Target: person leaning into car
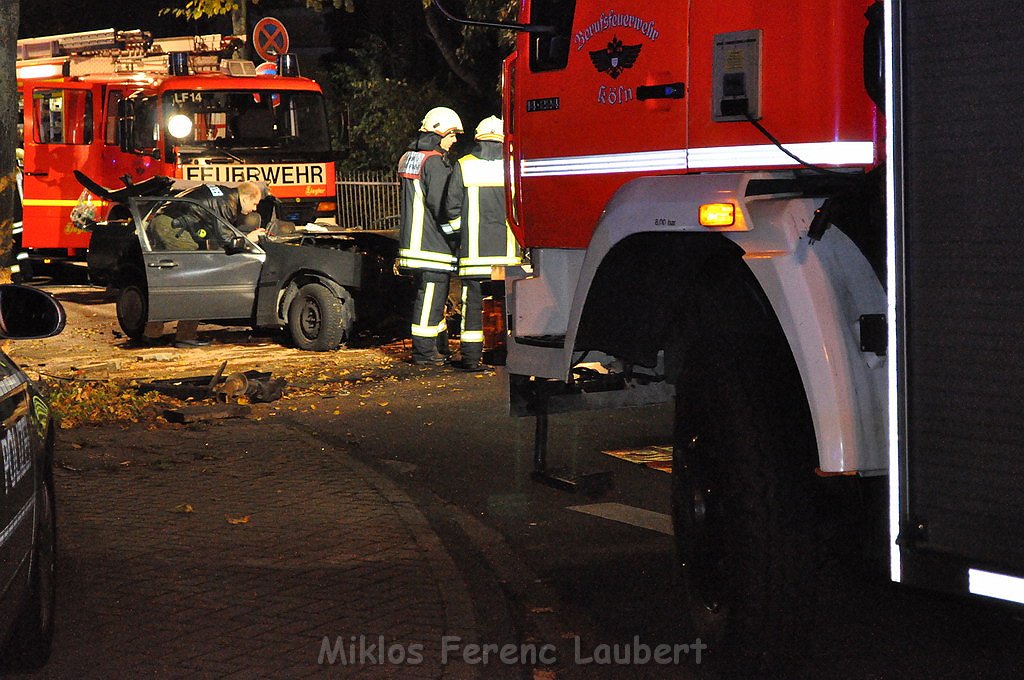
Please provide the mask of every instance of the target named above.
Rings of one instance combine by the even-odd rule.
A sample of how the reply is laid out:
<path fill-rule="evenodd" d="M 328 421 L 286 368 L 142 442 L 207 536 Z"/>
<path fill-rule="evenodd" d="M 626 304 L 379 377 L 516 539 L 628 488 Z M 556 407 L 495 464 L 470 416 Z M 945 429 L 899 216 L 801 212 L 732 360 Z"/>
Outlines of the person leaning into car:
<path fill-rule="evenodd" d="M 263 232 L 262 228 L 246 227 L 244 217 L 254 212 L 263 196 L 262 190 L 257 183 L 245 182 L 234 188 L 219 185 L 203 184 L 181 192 L 177 197 L 190 199 L 191 202 L 170 202 L 159 208 L 150 225 L 151 234 L 154 240 L 153 247 L 157 250 L 177 251 L 206 249 L 210 230 L 214 225 L 205 224 L 203 211 L 194 209 L 193 203 L 201 206 L 252 236 Z"/>
<path fill-rule="evenodd" d="M 193 208 L 193 203 L 201 205 L 230 224 L 235 225 L 252 240 L 265 231 L 262 227 L 246 224 L 245 217 L 253 213 L 264 195 L 259 185 L 252 182 L 245 182 L 234 188 L 206 183 L 184 191 L 176 197 L 187 198 L 192 202 L 170 202 L 161 207 L 151 221 L 150 230 L 154 250 L 179 251 L 189 251 L 207 249 L 211 231 L 215 226 L 204 222 L 204 211 Z M 209 341 L 197 339 L 198 320 L 179 320 L 175 335 L 175 347 L 189 347 L 207 345 Z M 146 323 L 144 335 L 149 341 L 163 336 L 164 322 L 156 321 Z"/>

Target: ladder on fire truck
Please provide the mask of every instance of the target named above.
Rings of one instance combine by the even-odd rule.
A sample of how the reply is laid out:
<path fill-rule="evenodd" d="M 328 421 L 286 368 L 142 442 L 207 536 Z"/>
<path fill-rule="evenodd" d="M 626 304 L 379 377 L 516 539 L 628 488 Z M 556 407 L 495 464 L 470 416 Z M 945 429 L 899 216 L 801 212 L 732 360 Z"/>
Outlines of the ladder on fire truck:
<path fill-rule="evenodd" d="M 19 78 L 64 77 L 104 74 L 129 74 L 135 72 L 160 70 L 166 72 L 175 65 L 175 59 L 185 60 L 175 55 L 187 55 L 188 67 L 195 71 L 216 71 L 226 67 L 231 75 L 255 75 L 254 66 L 246 60 L 231 58 L 244 43 L 244 37 L 215 34 L 155 38 L 148 32 L 140 30 L 117 30 L 113 28 L 17 40 L 16 58 Z"/>

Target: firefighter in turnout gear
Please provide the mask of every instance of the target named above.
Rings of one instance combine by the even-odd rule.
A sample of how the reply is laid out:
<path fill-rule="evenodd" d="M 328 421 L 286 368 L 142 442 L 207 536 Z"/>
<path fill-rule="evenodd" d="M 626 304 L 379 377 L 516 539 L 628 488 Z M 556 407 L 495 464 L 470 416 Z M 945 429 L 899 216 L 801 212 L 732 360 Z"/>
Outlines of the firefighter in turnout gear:
<path fill-rule="evenodd" d="M 447 331 L 444 314 L 451 274 L 454 270 L 456 259 L 452 253 L 441 224 L 444 207 L 444 193 L 453 168 L 446 154 L 456 140 L 456 134 L 463 131 L 460 117 L 450 108 L 436 107 L 427 113 L 416 137 L 397 165 L 401 188 L 401 214 L 399 266 L 417 277 L 417 290 L 411 327 L 413 349 L 412 362 L 421 365 L 443 365 L 447 351 Z"/>
<path fill-rule="evenodd" d="M 462 283 L 462 323 L 460 345 L 461 361 L 455 364 L 456 368 L 472 371 L 480 369 L 483 345 L 482 303 L 481 282 L 490 278 L 492 266 L 513 266 L 521 263 L 519 247 L 507 223 L 504 182 L 503 143 L 503 122 L 499 117 L 491 116 L 481 121 L 475 131 L 476 146 L 456 163 L 448 188 L 445 207 L 451 229 L 459 235 L 457 271 Z"/>

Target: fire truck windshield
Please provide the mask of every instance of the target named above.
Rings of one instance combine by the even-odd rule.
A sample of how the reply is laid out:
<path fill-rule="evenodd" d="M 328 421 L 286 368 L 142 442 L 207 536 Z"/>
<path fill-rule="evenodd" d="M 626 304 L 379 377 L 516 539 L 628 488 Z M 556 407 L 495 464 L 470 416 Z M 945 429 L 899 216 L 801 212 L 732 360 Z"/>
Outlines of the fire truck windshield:
<path fill-rule="evenodd" d="M 162 122 L 167 132 L 168 153 L 176 148 L 179 154 L 202 154 L 213 149 L 280 156 L 301 156 L 313 160 L 329 153 L 330 145 L 325 108 L 322 95 L 310 91 L 238 90 L 206 90 L 202 91 L 167 91 L 163 97 Z"/>

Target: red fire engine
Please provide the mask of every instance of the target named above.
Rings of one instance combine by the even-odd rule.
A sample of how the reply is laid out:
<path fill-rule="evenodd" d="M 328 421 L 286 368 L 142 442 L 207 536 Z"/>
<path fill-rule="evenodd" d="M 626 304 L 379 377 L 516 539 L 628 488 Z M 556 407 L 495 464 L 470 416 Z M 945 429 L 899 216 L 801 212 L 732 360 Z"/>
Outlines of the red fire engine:
<path fill-rule="evenodd" d="M 683 2 L 522 0 L 516 48 L 504 65 L 508 218 L 531 262 L 504 271 L 507 365 L 513 414 L 536 416 L 535 478 L 566 487 L 578 481 L 549 474 L 545 446 L 548 413 L 675 401 L 673 517 L 690 619 L 734 677 L 765 677 L 767 664 L 783 666 L 797 657 L 828 535 L 852 543 L 878 506 L 875 541 L 892 581 L 1024 603 L 1024 453 L 1021 446 L 1024 356 L 1019 350 L 1024 306 L 1016 304 L 1024 277 L 1020 177 L 1019 75 L 1009 27 L 1024 19 L 1024 5 L 1007 1 L 976 3 L 959 0 L 694 0 Z M 880 501 L 834 511 L 851 486 Z"/>
<path fill-rule="evenodd" d="M 90 237 L 71 216 L 73 208 L 99 220 L 108 206 L 94 196 L 84 195 L 71 170 L 79 170 L 106 187 L 159 175 L 211 183 L 253 180 L 264 182 L 285 207 L 283 218 L 294 222 L 333 221 L 336 212 L 335 179 L 323 93 L 316 82 L 299 76 L 294 55 L 280 55 L 276 75 L 259 74 L 251 61 L 231 58 L 242 41 L 239 37 L 214 35 L 155 39 L 144 31 L 105 30 L 18 40 L 17 63 L 18 87 L 23 97 L 24 182 L 22 247 L 36 256 L 82 256 Z"/>

